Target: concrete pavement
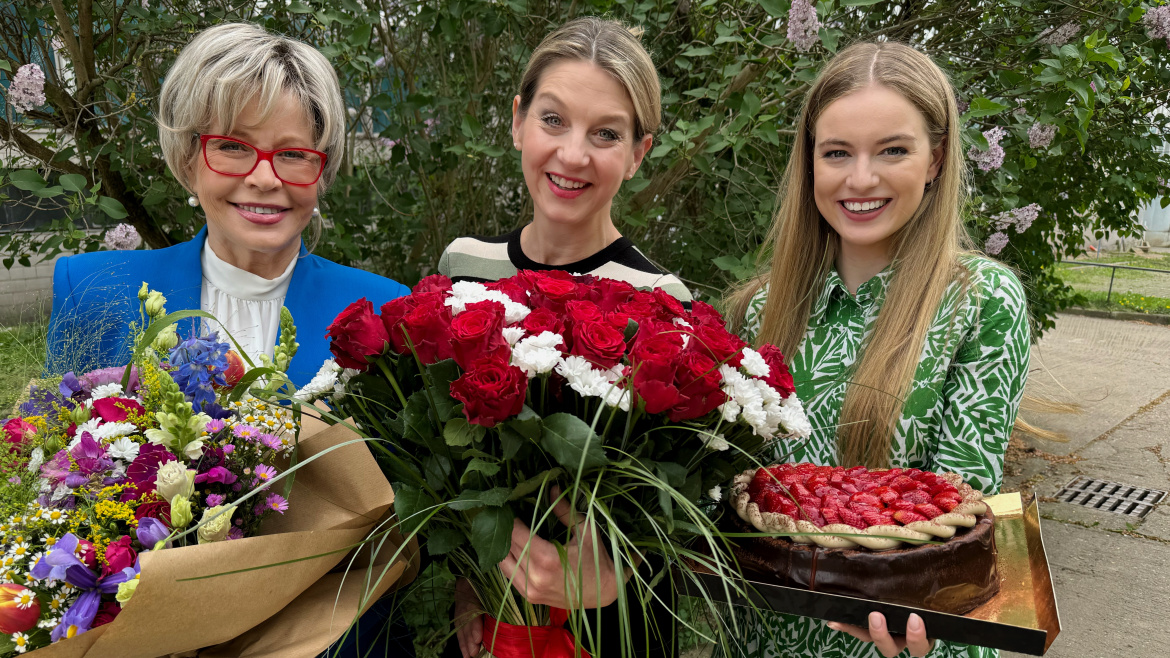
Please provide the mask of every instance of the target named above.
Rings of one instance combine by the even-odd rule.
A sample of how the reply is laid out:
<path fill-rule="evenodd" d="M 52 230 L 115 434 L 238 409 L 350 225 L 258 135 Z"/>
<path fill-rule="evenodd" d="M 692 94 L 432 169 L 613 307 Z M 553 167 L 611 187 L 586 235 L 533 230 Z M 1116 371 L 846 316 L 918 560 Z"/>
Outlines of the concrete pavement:
<path fill-rule="evenodd" d="M 1022 436 L 1014 439 L 1006 470 L 1004 490 L 1033 490 L 1040 498 L 1046 544 L 1064 629 L 1047 655 L 1056 658 L 1092 658 L 1123 655 L 1127 658 L 1160 658 L 1170 653 L 1170 631 L 1164 622 L 1170 593 L 1170 500 L 1164 500 L 1143 520 L 1057 501 L 1053 495 L 1078 475 L 1170 492 L 1170 327 L 1061 314 L 1055 327 L 1035 348 L 1028 392 L 1078 402 L 1083 410 L 1077 414 L 1024 412 L 1025 419 L 1039 427 L 1064 433 L 1069 441 L 1061 444 Z M 1004 658 L 1015 658 L 1021 654 L 1003 653 Z"/>

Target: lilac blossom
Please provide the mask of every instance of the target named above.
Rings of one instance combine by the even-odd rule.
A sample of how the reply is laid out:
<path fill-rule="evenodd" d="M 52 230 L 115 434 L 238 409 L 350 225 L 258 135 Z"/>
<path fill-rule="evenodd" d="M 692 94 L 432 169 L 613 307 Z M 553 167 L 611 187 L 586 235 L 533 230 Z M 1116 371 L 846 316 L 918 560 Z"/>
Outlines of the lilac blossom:
<path fill-rule="evenodd" d="M 808 52 L 819 39 L 818 32 L 821 24 L 818 18 L 815 5 L 809 0 L 793 0 L 788 16 L 788 26 L 787 37 L 800 52 Z"/>
<path fill-rule="evenodd" d="M 1147 28 L 1147 34 L 1152 38 L 1162 38 L 1166 39 L 1167 47 L 1170 47 L 1170 5 L 1165 5 L 1157 7 L 1150 8 L 1143 17 L 1143 21 Z"/>
<path fill-rule="evenodd" d="M 1007 134 L 1005 128 L 996 126 L 982 133 L 989 145 L 987 150 L 982 150 L 973 145 L 968 152 L 968 157 L 975 162 L 982 171 L 992 171 L 1002 166 L 1004 159 L 1005 151 L 999 142 Z"/>
<path fill-rule="evenodd" d="M 1059 46 L 1069 43 L 1080 31 L 1080 25 L 1074 21 L 1070 21 L 1054 28 L 1050 27 L 1042 33 L 1038 38 L 1038 43 Z"/>
<path fill-rule="evenodd" d="M 998 255 L 1008 243 L 1008 237 L 1006 233 L 1000 232 L 996 232 L 989 236 L 985 244 L 985 251 L 991 255 Z"/>
<path fill-rule="evenodd" d="M 1046 149 L 1050 145 L 1054 138 L 1057 131 L 1056 126 L 1038 123 L 1034 123 L 1028 130 L 1029 143 L 1032 149 Z"/>
<path fill-rule="evenodd" d="M 1039 215 L 1041 208 L 1038 204 L 1034 203 L 1023 207 L 1003 212 L 996 215 L 991 218 L 997 231 L 1004 232 L 1010 227 L 1014 225 L 1017 233 L 1022 233 L 1028 229 Z"/>
<path fill-rule="evenodd" d="M 46 99 L 44 92 L 45 76 L 38 65 L 29 63 L 19 68 L 10 85 L 8 97 L 14 108 L 19 112 L 26 113 L 44 104 Z"/>
<path fill-rule="evenodd" d="M 142 241 L 137 231 L 132 225 L 125 223 L 121 223 L 107 231 L 104 238 L 104 243 L 106 247 L 112 250 L 132 250 L 136 249 L 140 246 Z"/>

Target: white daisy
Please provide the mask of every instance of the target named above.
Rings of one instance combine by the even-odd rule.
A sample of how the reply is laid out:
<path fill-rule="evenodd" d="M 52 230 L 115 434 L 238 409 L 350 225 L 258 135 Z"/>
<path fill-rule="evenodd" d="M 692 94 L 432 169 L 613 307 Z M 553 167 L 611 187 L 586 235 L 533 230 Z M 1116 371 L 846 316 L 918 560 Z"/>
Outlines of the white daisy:
<path fill-rule="evenodd" d="M 138 455 L 140 448 L 139 444 L 126 437 L 119 437 L 108 446 L 108 453 L 110 457 L 128 462 L 132 462 Z"/>
<path fill-rule="evenodd" d="M 14 645 L 15 653 L 22 654 L 28 650 L 29 637 L 26 633 L 18 632 L 11 635 L 11 641 Z"/>
<path fill-rule="evenodd" d="M 92 389 L 91 394 L 91 399 L 94 400 L 112 397 L 122 397 L 123 391 L 121 384 L 117 383 L 110 383 L 98 386 Z"/>

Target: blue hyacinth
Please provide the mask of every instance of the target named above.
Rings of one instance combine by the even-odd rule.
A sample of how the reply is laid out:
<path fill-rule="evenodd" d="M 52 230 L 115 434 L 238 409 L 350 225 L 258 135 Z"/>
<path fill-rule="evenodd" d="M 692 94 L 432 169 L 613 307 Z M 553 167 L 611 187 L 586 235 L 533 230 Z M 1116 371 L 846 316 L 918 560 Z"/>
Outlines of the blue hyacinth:
<path fill-rule="evenodd" d="M 222 386 L 226 385 L 225 373 L 228 367 L 226 355 L 229 349 L 229 343 L 219 342 L 217 333 L 213 332 L 209 336 L 192 338 L 182 342 L 170 352 L 169 359 L 172 368 L 171 375 L 173 379 L 190 401 L 195 412 L 201 412 L 205 405 L 213 404 L 215 400 L 214 385 Z"/>

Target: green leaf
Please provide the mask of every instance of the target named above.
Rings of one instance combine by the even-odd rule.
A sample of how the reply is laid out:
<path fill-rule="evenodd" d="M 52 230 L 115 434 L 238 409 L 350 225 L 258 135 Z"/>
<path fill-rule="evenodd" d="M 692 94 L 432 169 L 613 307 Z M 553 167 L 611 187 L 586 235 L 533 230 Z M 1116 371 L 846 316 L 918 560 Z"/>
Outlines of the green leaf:
<path fill-rule="evenodd" d="M 509 506 L 486 508 L 477 514 L 472 521 L 471 534 L 471 543 L 476 552 L 480 570 L 485 573 L 492 569 L 508 555 L 510 549 L 514 515 Z"/>
<path fill-rule="evenodd" d="M 758 4 L 771 16 L 779 18 L 786 17 L 788 10 L 780 0 L 758 0 Z"/>
<path fill-rule="evenodd" d="M 33 170 L 15 170 L 9 176 L 10 184 L 19 189 L 26 191 L 34 191 L 44 188 L 47 184 L 45 180 L 41 177 L 39 173 Z"/>
<path fill-rule="evenodd" d="M 1078 97 L 1084 105 L 1090 105 L 1090 100 L 1093 93 L 1089 81 L 1081 79 L 1069 79 L 1065 81 L 1065 86 L 1076 93 Z"/>
<path fill-rule="evenodd" d="M 450 508 L 457 511 L 464 511 L 486 506 L 491 507 L 498 507 L 504 505 L 509 499 L 513 489 L 498 487 L 486 491 L 470 490 L 465 490 L 447 503 Z"/>
<path fill-rule="evenodd" d="M 457 417 L 447 422 L 443 431 L 443 436 L 447 445 L 455 447 L 464 447 L 472 444 L 472 442 L 481 441 L 486 433 L 486 429 L 482 426 L 470 424 L 465 418 Z"/>
<path fill-rule="evenodd" d="M 992 101 L 984 97 L 978 97 L 972 100 L 969 108 L 965 116 L 970 117 L 979 117 L 995 115 L 1008 109 L 1008 105 Z"/>
<path fill-rule="evenodd" d="M 110 217 L 114 219 L 123 219 L 129 215 L 122 203 L 116 199 L 105 196 L 100 196 L 97 202 L 98 207 Z"/>
<path fill-rule="evenodd" d="M 700 57 L 710 55 L 715 52 L 714 48 L 709 46 L 703 46 L 699 47 L 691 47 L 681 53 L 682 56 L 689 57 Z"/>
<path fill-rule="evenodd" d="M 498 463 L 492 462 L 479 458 L 473 458 L 468 464 L 465 471 L 464 476 L 470 473 L 477 472 L 482 473 L 488 477 L 494 476 L 499 472 L 501 467 Z"/>
<path fill-rule="evenodd" d="M 313 13 L 313 8 L 302 2 L 296 1 L 287 6 L 290 13 L 303 14 Z"/>
<path fill-rule="evenodd" d="M 744 93 L 742 99 L 741 110 L 746 116 L 753 117 L 758 113 L 761 107 L 761 100 L 756 94 L 749 90 Z"/>
<path fill-rule="evenodd" d="M 657 475 L 669 485 L 676 488 L 682 487 L 686 480 L 688 473 L 687 469 L 682 465 L 672 462 L 657 462 L 656 467 Z"/>
<path fill-rule="evenodd" d="M 408 534 L 420 527 L 427 515 L 426 511 L 433 505 L 433 501 L 423 490 L 401 483 L 394 483 L 393 487 L 394 495 L 394 508 L 403 532 Z"/>
<path fill-rule="evenodd" d="M 580 468 L 587 470 L 604 466 L 609 462 L 600 444 L 600 439 L 586 423 L 578 417 L 565 413 L 558 413 L 544 419 L 541 445 L 557 462 L 571 472 L 576 472 Z"/>
<path fill-rule="evenodd" d="M 841 0 L 842 6 L 852 7 L 857 6 L 868 6 L 876 4 L 885 0 Z"/>
<path fill-rule="evenodd" d="M 452 528 L 437 528 L 429 533 L 426 542 L 428 554 L 432 556 L 436 556 L 445 554 L 457 548 L 466 542 L 466 536 L 461 532 Z"/>
<path fill-rule="evenodd" d="M 509 497 L 509 501 L 515 501 L 536 491 L 545 483 L 554 480 L 564 472 L 562 468 L 558 467 L 542 472 L 518 484 Z"/>
<path fill-rule="evenodd" d="M 59 183 L 65 190 L 73 192 L 81 192 L 86 190 L 88 183 L 85 177 L 77 174 L 64 174 L 59 179 Z"/>
<path fill-rule="evenodd" d="M 839 40 L 842 33 L 840 30 L 828 27 L 821 27 L 818 31 L 822 43 L 826 49 L 831 53 L 836 53 L 839 44 Z"/>
<path fill-rule="evenodd" d="M 0 70 L 11 72 L 11 66 L 8 61 L 4 59 L 0 59 Z"/>
<path fill-rule="evenodd" d="M 479 136 L 482 132 L 482 125 L 472 114 L 465 114 L 462 120 L 461 126 L 461 130 L 464 135 L 469 138 L 474 138 Z"/>

